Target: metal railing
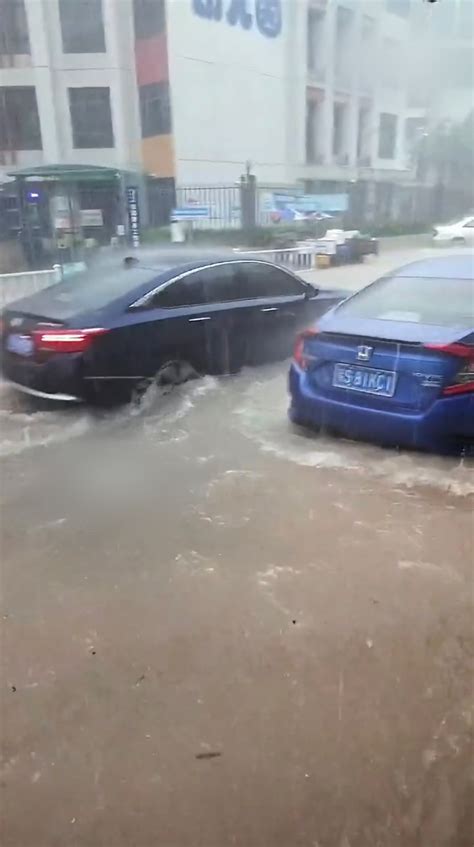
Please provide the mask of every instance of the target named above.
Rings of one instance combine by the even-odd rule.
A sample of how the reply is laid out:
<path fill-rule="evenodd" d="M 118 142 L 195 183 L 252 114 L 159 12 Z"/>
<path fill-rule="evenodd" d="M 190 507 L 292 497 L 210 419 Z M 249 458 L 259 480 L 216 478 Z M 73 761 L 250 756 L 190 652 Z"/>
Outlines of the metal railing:
<path fill-rule="evenodd" d="M 309 246 L 304 246 L 289 248 L 261 250 L 243 250 L 235 247 L 234 252 L 240 255 L 263 260 L 267 260 L 290 268 L 294 270 L 313 270 L 316 266 L 316 251 L 314 245 L 310 244 Z"/>
<path fill-rule="evenodd" d="M 193 229 L 240 229 L 242 224 L 241 199 L 241 190 L 238 184 L 232 185 L 167 187 L 162 188 L 158 185 L 150 184 L 147 197 L 149 225 L 153 227 L 166 226 L 170 223 L 173 209 L 190 210 L 197 207 L 207 212 L 193 222 Z"/>
<path fill-rule="evenodd" d="M 15 301 L 28 296 L 44 289 L 60 281 L 61 277 L 61 267 L 57 266 L 51 269 L 38 271 L 25 272 L 0 275 L 0 309 Z"/>

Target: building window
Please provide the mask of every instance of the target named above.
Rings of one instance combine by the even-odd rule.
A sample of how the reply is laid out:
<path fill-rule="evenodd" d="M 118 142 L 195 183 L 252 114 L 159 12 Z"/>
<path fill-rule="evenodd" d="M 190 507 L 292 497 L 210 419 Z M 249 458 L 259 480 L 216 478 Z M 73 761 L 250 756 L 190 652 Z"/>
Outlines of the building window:
<path fill-rule="evenodd" d="M 341 103 L 334 103 L 333 116 L 333 155 L 339 159 L 341 157 L 345 157 L 346 137 L 346 128 L 347 108 L 345 104 Z"/>
<path fill-rule="evenodd" d="M 80 149 L 95 148 L 114 148 L 114 137 L 112 123 L 110 96 L 110 89 L 106 87 L 87 87 L 83 88 L 68 88 L 73 140 L 73 146 Z"/>
<path fill-rule="evenodd" d="M 0 0 L 0 55 L 11 55 L 30 54 L 30 47 L 27 22 L 24 3 L 24 0 Z"/>
<path fill-rule="evenodd" d="M 309 101 L 311 102 L 307 102 L 306 121 L 306 159 L 307 163 L 313 163 L 315 160 L 315 123 L 316 103 Z"/>
<path fill-rule="evenodd" d="M 313 9 L 308 10 L 307 25 L 307 67 L 309 72 L 323 80 L 325 73 L 325 40 L 324 36 L 325 20 L 324 14 Z"/>
<path fill-rule="evenodd" d="M 140 39 L 153 37 L 164 31 L 165 25 L 165 11 L 164 0 L 133 0 L 134 21 L 135 31 L 135 38 Z"/>
<path fill-rule="evenodd" d="M 105 53 L 105 39 L 102 10 L 102 0 L 59 0 L 59 7 L 63 49 L 64 53 Z"/>
<path fill-rule="evenodd" d="M 316 99 L 308 99 L 306 105 L 306 163 L 321 164 L 323 158 L 320 151 L 320 147 L 321 141 L 320 136 L 321 116 L 321 112 L 323 97 Z"/>
<path fill-rule="evenodd" d="M 381 113 L 380 116 L 379 133 L 378 154 L 380 159 L 395 159 L 397 126 L 397 115 L 386 113 Z"/>
<path fill-rule="evenodd" d="M 0 87 L 0 150 L 42 150 L 41 134 L 35 88 L 33 87 L 23 87 L 12 86 L 8 87 Z"/>
<path fill-rule="evenodd" d="M 360 164 L 367 163 L 370 159 L 370 133 L 369 129 L 370 121 L 370 111 L 368 107 L 360 107 L 358 115 L 357 150 L 357 159 Z"/>
<path fill-rule="evenodd" d="M 140 87 L 140 104 L 142 135 L 144 138 L 163 134 L 167 134 L 171 132 L 171 117 L 169 91 L 169 84 L 166 82 L 147 84 Z"/>

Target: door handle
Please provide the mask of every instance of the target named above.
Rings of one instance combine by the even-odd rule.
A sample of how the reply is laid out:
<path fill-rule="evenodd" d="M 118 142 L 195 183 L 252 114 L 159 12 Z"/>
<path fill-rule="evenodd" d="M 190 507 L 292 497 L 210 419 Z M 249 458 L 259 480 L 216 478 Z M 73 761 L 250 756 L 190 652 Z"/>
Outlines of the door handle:
<path fill-rule="evenodd" d="M 264 307 L 266 308 L 261 308 L 260 312 L 273 312 L 278 311 L 278 307 Z"/>
<path fill-rule="evenodd" d="M 197 317 L 188 319 L 188 322 L 196 322 L 212 320 L 210 316 L 199 316 L 201 317 Z"/>

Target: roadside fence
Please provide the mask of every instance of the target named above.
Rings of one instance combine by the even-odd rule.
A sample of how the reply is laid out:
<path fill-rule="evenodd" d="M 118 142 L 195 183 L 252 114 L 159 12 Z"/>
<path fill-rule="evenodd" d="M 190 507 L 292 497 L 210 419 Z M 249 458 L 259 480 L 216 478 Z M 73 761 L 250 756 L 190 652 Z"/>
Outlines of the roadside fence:
<path fill-rule="evenodd" d="M 316 266 L 316 251 L 311 242 L 309 245 L 290 248 L 258 250 L 252 250 L 234 249 L 234 252 L 240 255 L 272 262 L 288 267 L 294 270 L 313 270 Z"/>
<path fill-rule="evenodd" d="M 40 291 L 61 280 L 61 270 L 59 266 L 55 266 L 54 268 L 46 270 L 5 274 L 0 274 L 0 308 L 3 308 L 10 303 Z"/>

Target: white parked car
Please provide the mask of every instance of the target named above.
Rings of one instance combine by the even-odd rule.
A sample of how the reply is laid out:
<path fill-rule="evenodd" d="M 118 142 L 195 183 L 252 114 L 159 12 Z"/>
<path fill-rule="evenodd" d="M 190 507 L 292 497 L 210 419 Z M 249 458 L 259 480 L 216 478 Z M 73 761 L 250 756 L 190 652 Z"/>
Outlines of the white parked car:
<path fill-rule="evenodd" d="M 433 242 L 440 245 L 457 244 L 459 245 L 463 244 L 474 245 L 474 216 L 471 215 L 460 220 L 443 225 L 438 225 L 434 227 L 433 236 Z"/>

